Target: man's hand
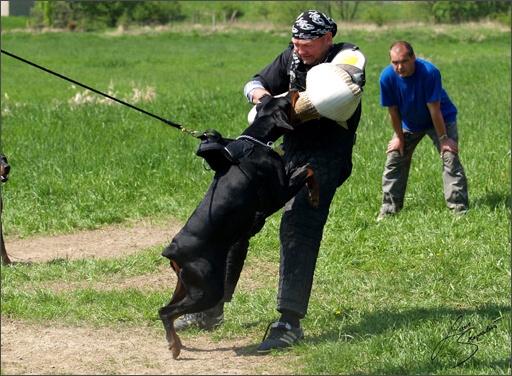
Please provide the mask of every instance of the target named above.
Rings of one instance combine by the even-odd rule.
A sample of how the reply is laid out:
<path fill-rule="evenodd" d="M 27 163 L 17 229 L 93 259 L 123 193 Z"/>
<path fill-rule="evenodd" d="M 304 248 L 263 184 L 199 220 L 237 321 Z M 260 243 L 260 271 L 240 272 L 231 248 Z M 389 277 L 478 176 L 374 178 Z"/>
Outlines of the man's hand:
<path fill-rule="evenodd" d="M 265 89 L 259 88 L 255 90 L 253 94 L 253 104 L 257 105 L 262 97 L 269 95 L 271 95 L 271 93 Z"/>
<path fill-rule="evenodd" d="M 431 115 L 432 121 L 437 134 L 438 135 L 446 135 L 446 128 L 441 110 L 440 100 L 436 102 L 428 103 L 427 102 L 427 106 Z M 440 154 L 442 158 L 445 151 L 449 151 L 458 156 L 458 143 L 453 140 L 449 138 L 445 138 L 444 140 L 440 140 Z"/>
<path fill-rule="evenodd" d="M 400 112 L 397 105 L 393 106 L 388 107 L 389 118 L 394 131 L 395 136 L 391 140 L 388 144 L 386 152 L 387 153 L 397 150 L 399 151 L 401 156 L 403 157 L 405 153 L 404 148 L 405 143 L 404 138 L 402 126 L 402 120 Z"/>
<path fill-rule="evenodd" d="M 441 150 L 440 154 L 443 158 L 445 150 L 446 151 L 448 151 L 456 155 L 458 155 L 458 143 L 453 140 L 449 138 L 446 139 L 440 142 Z"/>
<path fill-rule="evenodd" d="M 397 150 L 399 151 L 401 156 L 404 156 L 404 144 L 403 140 L 398 137 L 394 137 L 388 144 L 388 146 L 386 152 L 387 153 Z"/>

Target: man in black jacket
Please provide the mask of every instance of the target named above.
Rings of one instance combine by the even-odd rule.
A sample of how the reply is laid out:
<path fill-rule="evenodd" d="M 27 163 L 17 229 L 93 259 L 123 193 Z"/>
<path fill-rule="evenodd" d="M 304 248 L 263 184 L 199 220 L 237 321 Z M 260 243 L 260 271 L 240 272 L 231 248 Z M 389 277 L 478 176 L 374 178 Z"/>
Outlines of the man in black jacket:
<path fill-rule="evenodd" d="M 337 188 L 342 185 L 351 174 L 352 166 L 352 151 L 361 114 L 361 103 L 346 121 L 338 121 L 323 117 L 307 121 L 297 126 L 294 131 L 286 134 L 283 141 L 284 153 L 283 157 L 287 170 L 293 170 L 294 166 L 308 165 L 314 170 L 319 185 L 320 201 L 318 209 L 309 204 L 307 189 L 303 189 L 284 207 L 280 229 L 281 255 L 279 288 L 277 300 L 277 309 L 281 314 L 280 320 L 271 325 L 269 336 L 256 348 L 259 353 L 266 353 L 274 349 L 290 346 L 304 337 L 300 321 L 306 315 L 323 229 L 329 213 L 329 208 Z M 320 64 L 332 62 L 341 51 L 348 50 L 357 51 L 357 46 L 345 42 L 332 44 L 337 31 L 337 25 L 331 18 L 315 10 L 310 10 L 300 14 L 293 25 L 291 43 L 275 60 L 257 74 L 244 86 L 244 92 L 249 102 L 256 105 L 267 95 L 273 96 L 281 94 L 291 89 L 298 89 L 300 93 L 306 91 L 306 78 L 309 70 Z M 210 329 L 219 324 L 223 317 L 222 304 L 209 311 L 187 315 L 176 323 L 177 329 L 184 329 L 192 325 Z M 237 250 L 238 260 L 235 267 L 228 265 L 226 272 L 226 293 L 223 301 L 229 301 L 239 276 L 248 245 L 248 239 L 242 239 L 243 245 Z M 364 69 L 351 72 L 354 82 L 363 87 L 364 81 Z"/>

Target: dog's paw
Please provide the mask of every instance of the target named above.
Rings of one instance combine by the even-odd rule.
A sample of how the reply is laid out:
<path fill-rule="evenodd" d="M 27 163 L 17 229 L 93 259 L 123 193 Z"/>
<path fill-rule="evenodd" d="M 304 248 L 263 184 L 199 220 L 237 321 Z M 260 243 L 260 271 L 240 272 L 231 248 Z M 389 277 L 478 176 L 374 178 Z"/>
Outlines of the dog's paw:
<path fill-rule="evenodd" d="M 306 165 L 294 170 L 289 180 L 289 188 L 292 198 L 301 189 L 305 186 L 308 190 L 308 199 L 310 203 L 313 207 L 318 207 L 319 203 L 319 190 L 314 171 Z"/>
<path fill-rule="evenodd" d="M 319 190 L 315 175 L 313 171 L 314 170 L 308 169 L 308 175 L 306 181 L 306 186 L 308 190 L 308 198 L 311 205 L 315 208 L 319 206 L 319 201 L 320 199 L 319 194 Z"/>
<path fill-rule="evenodd" d="M 170 350 L 172 354 L 173 359 L 177 359 L 179 357 L 181 350 L 182 349 L 178 346 L 171 347 L 171 345 L 169 345 Z"/>

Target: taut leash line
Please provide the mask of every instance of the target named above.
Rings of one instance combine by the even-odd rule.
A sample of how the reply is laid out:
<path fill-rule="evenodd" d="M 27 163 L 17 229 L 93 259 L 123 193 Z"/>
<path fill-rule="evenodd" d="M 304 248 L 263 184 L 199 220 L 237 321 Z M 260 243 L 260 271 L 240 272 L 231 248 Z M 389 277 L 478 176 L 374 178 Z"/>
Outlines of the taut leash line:
<path fill-rule="evenodd" d="M 195 131 L 190 131 L 186 129 L 182 126 L 171 121 L 151 113 L 114 97 L 93 88 L 67 77 L 27 60 L 1 49 L 1 52 L 7 55 L 32 66 L 65 80 L 89 90 L 124 105 L 157 119 L 171 126 L 179 129 L 195 137 L 198 137 L 198 135 L 203 133 Z"/>

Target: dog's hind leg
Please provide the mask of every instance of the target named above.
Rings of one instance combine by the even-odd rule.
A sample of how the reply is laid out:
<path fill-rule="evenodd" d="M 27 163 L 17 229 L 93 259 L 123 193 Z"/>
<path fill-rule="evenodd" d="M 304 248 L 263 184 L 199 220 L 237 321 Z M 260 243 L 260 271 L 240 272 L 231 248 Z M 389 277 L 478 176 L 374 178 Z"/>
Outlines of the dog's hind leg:
<path fill-rule="evenodd" d="M 174 359 L 179 356 L 181 348 L 181 341 L 175 330 L 174 321 L 184 314 L 189 313 L 200 312 L 213 307 L 222 299 L 223 293 L 224 269 L 218 265 L 215 267 L 210 267 L 203 264 L 201 269 L 201 263 L 196 263 L 193 268 L 189 265 L 185 267 L 181 267 L 171 260 L 171 265 L 176 272 L 178 277 L 178 282 L 172 298 L 168 305 L 159 309 L 159 315 L 166 331 L 166 338 Z"/>
<path fill-rule="evenodd" d="M 178 265 L 175 261 L 171 260 L 170 262 L 171 266 L 176 273 L 178 279 L 176 287 L 170 301 L 167 306 L 164 307 L 159 310 L 159 314 L 164 326 L 166 333 L 166 338 L 168 342 L 169 349 L 171 350 L 173 358 L 175 359 L 179 356 L 181 348 L 181 341 L 175 330 L 174 325 L 174 321 L 181 315 L 170 316 L 166 314 L 170 307 L 179 303 L 187 296 L 187 292 L 180 278 L 180 269 Z"/>

